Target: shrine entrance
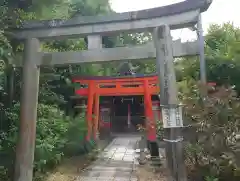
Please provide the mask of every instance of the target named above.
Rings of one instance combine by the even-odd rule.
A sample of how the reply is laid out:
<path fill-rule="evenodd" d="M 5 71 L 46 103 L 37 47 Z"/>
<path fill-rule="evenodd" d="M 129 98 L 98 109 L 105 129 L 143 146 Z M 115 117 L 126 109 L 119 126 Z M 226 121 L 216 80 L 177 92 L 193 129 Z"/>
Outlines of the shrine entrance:
<path fill-rule="evenodd" d="M 111 126 L 112 124 L 111 131 L 114 132 L 120 133 L 129 132 L 137 132 L 138 128 L 138 124 L 144 126 L 145 122 L 144 117 L 144 107 L 142 103 L 143 96 L 119 96 L 113 98 L 113 116 L 111 120 Z"/>

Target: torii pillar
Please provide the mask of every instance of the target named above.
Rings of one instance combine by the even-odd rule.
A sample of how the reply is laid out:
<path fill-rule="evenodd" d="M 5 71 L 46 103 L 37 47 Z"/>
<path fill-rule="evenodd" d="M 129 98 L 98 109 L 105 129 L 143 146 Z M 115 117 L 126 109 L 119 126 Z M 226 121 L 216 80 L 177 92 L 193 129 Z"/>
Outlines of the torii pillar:
<path fill-rule="evenodd" d="M 39 79 L 40 69 L 35 63 L 37 58 L 41 58 L 36 55 L 40 49 L 40 43 L 38 39 L 34 38 L 30 38 L 25 40 L 24 49 L 23 74 L 22 86 L 21 91 L 21 99 L 20 106 L 21 104 L 20 113 L 20 127 L 17 146 L 16 155 L 15 166 L 14 181 L 32 181 L 33 173 L 33 166 L 35 146 L 36 131 L 37 111 L 38 98 L 39 86 Z"/>
<path fill-rule="evenodd" d="M 168 168 L 169 166 L 170 176 L 169 181 L 187 181 L 185 166 L 183 156 L 183 139 L 181 135 L 182 120 L 181 107 L 179 107 L 177 87 L 175 72 L 174 67 L 174 62 L 172 42 L 172 38 L 170 32 L 170 27 L 167 25 L 163 25 L 163 26 L 155 28 L 153 34 L 153 38 L 155 43 L 156 51 L 156 58 L 157 68 L 159 76 L 160 86 L 160 102 L 162 109 L 162 115 L 164 127 L 164 132 L 165 136 L 164 140 L 166 143 L 166 153 Z"/>

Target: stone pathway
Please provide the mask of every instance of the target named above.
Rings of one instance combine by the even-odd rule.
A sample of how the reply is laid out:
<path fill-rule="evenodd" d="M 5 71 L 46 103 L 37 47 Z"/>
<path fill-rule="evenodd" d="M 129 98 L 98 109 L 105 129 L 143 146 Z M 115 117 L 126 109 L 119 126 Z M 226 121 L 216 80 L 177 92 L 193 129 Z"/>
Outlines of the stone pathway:
<path fill-rule="evenodd" d="M 138 180 L 135 174 L 137 162 L 136 158 L 137 158 L 135 151 L 135 148 L 137 143 L 140 139 L 140 137 L 136 136 L 131 136 L 129 137 L 118 137 L 113 140 L 104 150 L 99 156 L 98 159 L 85 169 L 81 175 L 76 181 L 138 181 Z"/>

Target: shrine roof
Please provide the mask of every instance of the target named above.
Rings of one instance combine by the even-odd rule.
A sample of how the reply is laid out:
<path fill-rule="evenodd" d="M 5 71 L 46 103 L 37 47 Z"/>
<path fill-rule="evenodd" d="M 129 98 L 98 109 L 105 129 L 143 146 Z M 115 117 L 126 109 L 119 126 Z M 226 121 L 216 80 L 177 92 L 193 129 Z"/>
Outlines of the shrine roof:
<path fill-rule="evenodd" d="M 72 76 L 72 80 L 107 80 L 122 79 L 132 79 L 137 78 L 152 77 L 157 76 L 157 74 L 155 73 L 153 74 L 138 74 L 126 76 L 81 76 L 75 75 L 77 76 Z"/>

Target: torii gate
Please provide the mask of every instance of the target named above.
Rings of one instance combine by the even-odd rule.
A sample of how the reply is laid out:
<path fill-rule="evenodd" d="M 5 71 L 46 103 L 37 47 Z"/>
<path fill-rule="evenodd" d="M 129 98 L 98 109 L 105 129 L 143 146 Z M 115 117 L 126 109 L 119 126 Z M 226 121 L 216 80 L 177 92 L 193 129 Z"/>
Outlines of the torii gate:
<path fill-rule="evenodd" d="M 176 82 L 173 67 L 173 57 L 201 54 L 201 69 L 204 73 L 204 66 L 203 51 L 199 52 L 197 48 L 198 46 L 196 42 L 191 44 L 172 43 L 172 39 L 170 33 L 170 29 L 176 29 L 188 27 L 194 27 L 198 22 L 199 34 L 202 34 L 200 18 L 200 13 L 206 11 L 211 3 L 211 0 L 187 0 L 171 5 L 145 10 L 123 13 L 117 13 L 104 16 L 77 17 L 67 20 L 33 21 L 24 22 L 22 28 L 14 31 L 14 37 L 25 41 L 23 62 L 14 62 L 20 66 L 23 66 L 23 84 L 21 98 L 20 127 L 20 131 L 16 154 L 15 173 L 15 181 L 32 181 L 35 140 L 39 79 L 40 67 L 45 66 L 69 64 L 92 63 L 94 62 L 101 63 L 109 61 L 126 60 L 145 59 L 156 57 L 161 90 L 161 104 L 165 105 L 169 111 L 169 105 L 177 107 L 176 86 Z M 154 44 L 135 47 L 101 49 L 101 36 L 105 34 L 115 34 L 124 31 L 148 31 L 153 32 Z M 75 37 L 78 36 L 88 36 L 88 50 L 77 52 L 41 52 L 40 47 L 40 41 L 49 38 L 66 37 Z M 176 160 L 169 158 L 169 166 L 171 170 L 171 176 L 176 177 L 173 172 L 174 166 Z M 177 172 L 179 178 L 184 178 L 184 167 L 179 166 Z M 203 43 L 203 37 L 199 36 L 199 43 Z M 202 74 L 202 81 L 204 81 L 205 74 Z M 168 152 L 173 150 L 168 146 Z M 199 47 L 203 50 L 203 47 Z"/>

